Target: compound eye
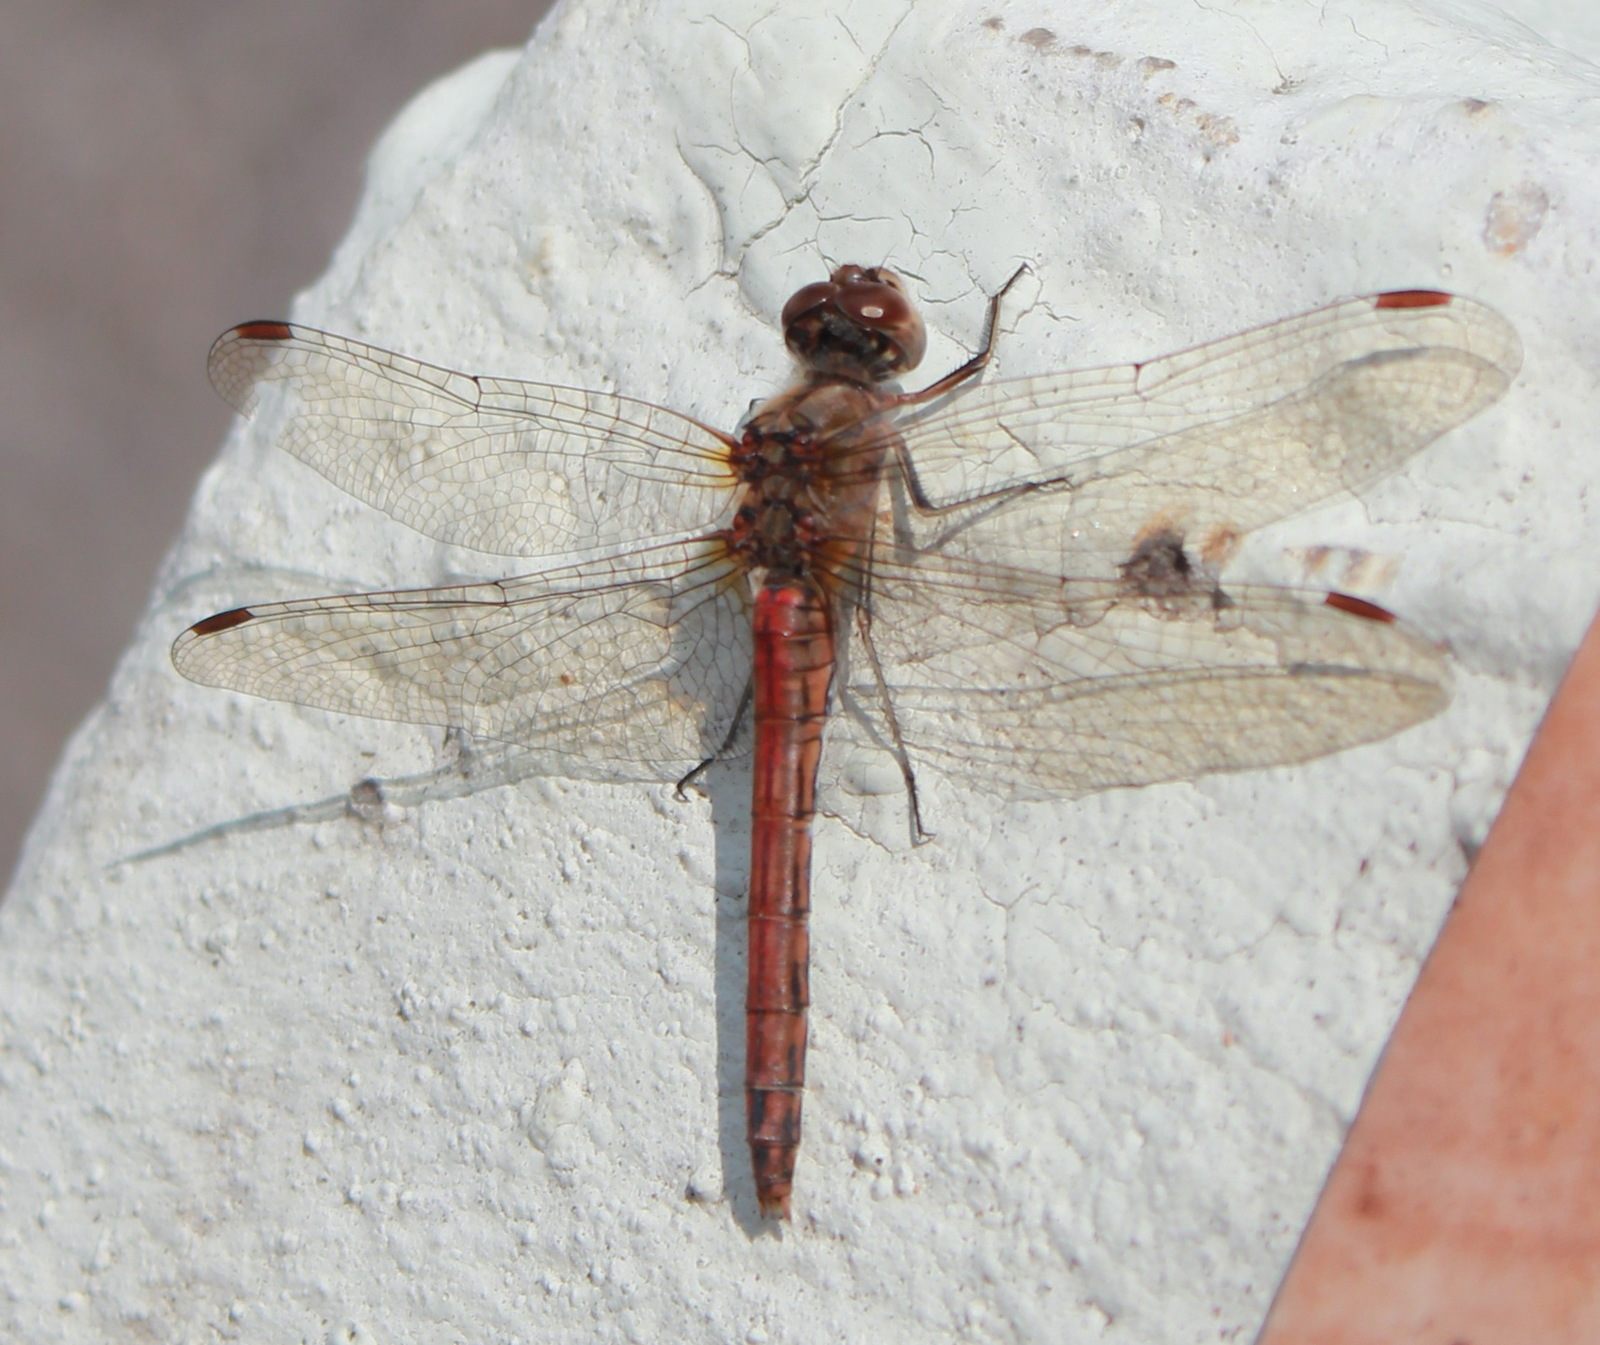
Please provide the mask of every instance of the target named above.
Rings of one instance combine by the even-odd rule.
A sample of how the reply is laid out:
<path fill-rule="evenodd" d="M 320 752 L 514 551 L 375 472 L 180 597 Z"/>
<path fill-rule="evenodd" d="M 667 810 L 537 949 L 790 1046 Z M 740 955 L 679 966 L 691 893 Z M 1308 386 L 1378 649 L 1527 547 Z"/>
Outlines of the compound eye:
<path fill-rule="evenodd" d="M 887 285 L 864 282 L 843 291 L 837 300 L 841 309 L 864 327 L 892 334 L 906 322 L 911 313 L 910 305 L 900 293 Z"/>
<path fill-rule="evenodd" d="M 885 268 L 863 268 L 855 264 L 837 267 L 828 281 L 807 285 L 795 293 L 784 306 L 781 319 L 786 345 L 806 367 L 816 372 L 879 382 L 917 366 L 925 350 L 926 337 L 923 325 L 898 276 Z"/>
<path fill-rule="evenodd" d="M 816 282 L 803 287 L 787 301 L 782 311 L 780 323 L 786 334 L 793 324 L 825 305 L 837 295 L 839 287 L 835 280 Z"/>
<path fill-rule="evenodd" d="M 911 303 L 897 286 L 882 280 L 870 280 L 864 277 L 860 282 L 841 291 L 836 302 L 840 310 L 865 329 L 879 334 L 887 340 L 897 353 L 885 363 L 885 373 L 898 373 L 914 368 L 920 361 L 925 350 L 926 336 L 922 321 Z"/>

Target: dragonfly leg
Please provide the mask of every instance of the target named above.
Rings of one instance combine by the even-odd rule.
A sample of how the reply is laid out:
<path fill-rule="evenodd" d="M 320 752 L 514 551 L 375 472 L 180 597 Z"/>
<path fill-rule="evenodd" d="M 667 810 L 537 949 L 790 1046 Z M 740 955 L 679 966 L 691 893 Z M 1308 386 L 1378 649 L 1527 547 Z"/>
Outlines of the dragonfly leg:
<path fill-rule="evenodd" d="M 895 400 L 899 406 L 920 405 L 936 399 L 976 375 L 990 360 L 996 341 L 1001 302 L 1020 277 L 1030 269 L 1024 262 L 990 299 L 986 334 L 983 346 L 974 356 L 955 370 L 918 392 L 899 395 Z"/>
<path fill-rule="evenodd" d="M 934 835 L 924 827 L 921 817 L 917 783 L 877 652 L 871 636 L 869 604 L 863 600 L 855 608 L 857 634 L 871 668 L 881 711 L 889 733 L 891 752 L 900 770 L 906 791 L 913 845 L 921 845 L 932 839 Z"/>
<path fill-rule="evenodd" d="M 922 486 L 907 448 L 902 439 L 895 447 L 896 462 L 913 507 L 919 513 L 931 516 L 945 515 L 983 505 L 985 510 L 961 521 L 960 527 L 967 527 L 996 510 L 1007 506 L 1020 497 L 1054 486 L 1068 484 L 1068 478 L 1029 482 L 1004 487 L 996 491 L 973 496 L 942 505 L 934 503 Z"/>
<path fill-rule="evenodd" d="M 713 754 L 700 762 L 675 784 L 675 795 L 680 801 L 687 800 L 686 790 L 692 785 L 714 764 L 729 755 L 743 728 L 745 719 L 750 709 L 752 697 L 752 683 L 748 680 L 741 701 L 725 738 Z"/>

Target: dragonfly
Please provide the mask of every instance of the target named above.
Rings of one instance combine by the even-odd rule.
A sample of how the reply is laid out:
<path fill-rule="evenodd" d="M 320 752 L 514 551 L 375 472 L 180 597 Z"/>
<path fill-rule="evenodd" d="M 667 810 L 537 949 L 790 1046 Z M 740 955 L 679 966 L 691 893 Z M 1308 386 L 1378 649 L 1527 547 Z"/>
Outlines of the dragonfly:
<path fill-rule="evenodd" d="M 1008 283 L 991 298 L 978 353 L 919 391 L 899 390 L 926 350 L 926 330 L 901 276 L 885 267 L 842 266 L 789 298 L 780 322 L 799 377 L 729 433 L 664 407 L 608 392 L 461 373 L 300 325 L 250 321 L 220 336 L 208 358 L 213 385 L 242 414 L 271 402 L 282 448 L 353 496 L 440 543 L 540 563 L 512 579 L 241 606 L 194 623 L 171 648 L 177 671 L 195 682 L 330 711 L 440 727 L 517 752 L 526 771 L 606 781 L 690 782 L 712 762 L 753 758 L 744 1093 L 754 1187 L 761 1216 L 789 1218 L 806 1076 L 812 830 L 819 799 L 864 758 L 903 787 L 913 838 L 925 840 L 917 780 L 923 769 L 1002 799 L 1046 799 L 1300 762 L 1388 736 L 1435 715 L 1451 694 L 1445 653 L 1378 606 L 1347 594 L 1222 584 L 1219 573 L 1249 530 L 1367 487 L 1504 394 L 1521 361 L 1516 331 L 1486 304 L 1435 290 L 1393 291 L 1354 298 L 1142 363 L 986 381 Z"/>

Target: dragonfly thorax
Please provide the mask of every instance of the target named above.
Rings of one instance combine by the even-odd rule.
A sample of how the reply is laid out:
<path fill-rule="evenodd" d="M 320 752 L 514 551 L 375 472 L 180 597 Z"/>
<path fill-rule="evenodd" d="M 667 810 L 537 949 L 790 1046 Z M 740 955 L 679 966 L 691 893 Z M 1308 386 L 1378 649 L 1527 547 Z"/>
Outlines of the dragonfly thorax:
<path fill-rule="evenodd" d="M 832 559 L 855 554 L 870 530 L 884 457 L 893 436 L 885 433 L 884 414 L 894 396 L 861 381 L 816 373 L 801 384 L 763 403 L 744 426 L 733 460 L 745 487 L 726 543 L 743 564 L 785 578 L 810 574 L 824 552 Z"/>

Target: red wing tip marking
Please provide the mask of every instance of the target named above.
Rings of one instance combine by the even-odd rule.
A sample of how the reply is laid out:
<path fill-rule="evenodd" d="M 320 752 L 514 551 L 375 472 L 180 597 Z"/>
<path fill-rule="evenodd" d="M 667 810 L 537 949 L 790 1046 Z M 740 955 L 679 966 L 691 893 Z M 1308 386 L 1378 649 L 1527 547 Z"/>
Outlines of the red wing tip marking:
<path fill-rule="evenodd" d="M 243 323 L 234 328 L 232 334 L 242 339 L 262 341 L 282 341 L 290 339 L 292 335 L 292 328 L 284 322 L 272 320 L 263 320 Z"/>
<path fill-rule="evenodd" d="M 1375 307 L 1379 309 L 1392 309 L 1421 308 L 1449 305 L 1454 296 L 1445 292 L 1425 290 L 1403 290 L 1384 293 L 1376 296 Z"/>
<path fill-rule="evenodd" d="M 253 619 L 255 615 L 247 608 L 242 607 L 213 615 L 195 624 L 189 628 L 191 634 L 198 636 L 206 636 L 230 629 Z"/>
<path fill-rule="evenodd" d="M 1325 598 L 1325 605 L 1354 616 L 1386 624 L 1396 623 L 1396 616 L 1381 606 L 1353 596 L 1337 592 L 1329 592 Z"/>

